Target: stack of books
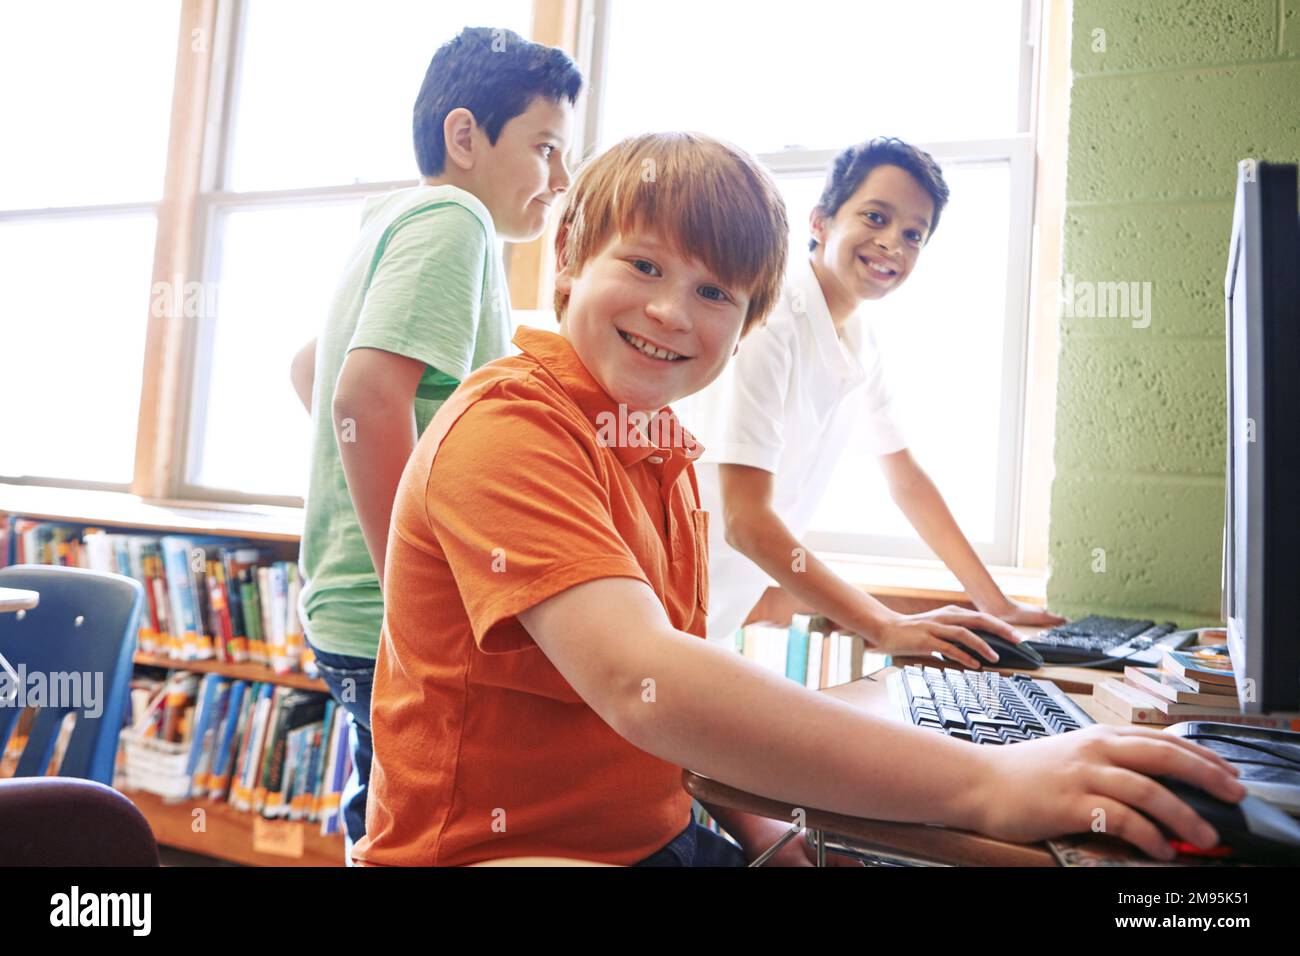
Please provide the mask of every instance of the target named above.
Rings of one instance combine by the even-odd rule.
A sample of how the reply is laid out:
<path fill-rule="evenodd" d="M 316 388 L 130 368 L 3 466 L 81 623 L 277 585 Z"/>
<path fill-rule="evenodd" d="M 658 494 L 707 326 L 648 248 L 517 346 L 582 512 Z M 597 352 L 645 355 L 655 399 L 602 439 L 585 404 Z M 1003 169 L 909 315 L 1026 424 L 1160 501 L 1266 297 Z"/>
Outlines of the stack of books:
<path fill-rule="evenodd" d="M 137 579 L 145 589 L 146 603 L 138 640 L 139 650 L 180 661 L 209 660 L 237 663 L 249 662 L 269 666 L 277 673 L 315 672 L 297 610 L 301 582 L 296 563 L 271 560 L 264 552 L 244 541 L 227 538 L 109 533 L 103 530 L 20 518 L 9 519 L 17 563 L 54 564 L 115 572 Z"/>
<path fill-rule="evenodd" d="M 757 664 L 815 690 L 850 682 L 887 665 L 887 656 L 867 651 L 864 640 L 860 635 L 834 630 L 825 618 L 795 615 L 789 628 L 763 625 L 747 625 L 738 634 L 738 650 Z"/>
<path fill-rule="evenodd" d="M 1132 723 L 1156 725 L 1170 725 L 1185 721 L 1212 721 L 1291 730 L 1297 714 L 1243 714 L 1240 709 L 1237 681 L 1226 644 L 1216 643 L 1165 652 L 1159 667 L 1127 666 L 1123 678 L 1111 678 L 1093 688 L 1093 696 L 1097 702 Z M 1223 640 L 1223 631 L 1208 632 L 1210 639 Z"/>

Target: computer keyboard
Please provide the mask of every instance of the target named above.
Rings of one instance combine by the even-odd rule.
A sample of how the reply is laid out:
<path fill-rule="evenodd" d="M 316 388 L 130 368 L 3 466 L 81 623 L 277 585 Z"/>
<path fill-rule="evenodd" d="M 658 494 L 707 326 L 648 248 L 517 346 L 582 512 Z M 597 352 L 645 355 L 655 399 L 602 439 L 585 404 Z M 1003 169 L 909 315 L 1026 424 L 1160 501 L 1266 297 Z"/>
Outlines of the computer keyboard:
<path fill-rule="evenodd" d="M 985 670 L 973 671 L 909 665 L 889 676 L 890 693 L 908 719 L 917 726 L 928 727 L 957 738 L 984 744 L 1009 744 L 1071 731 L 1095 722 L 1052 682 L 1017 674 L 1008 676 Z"/>
<path fill-rule="evenodd" d="M 1094 615 L 1056 627 L 1025 642 L 1037 650 L 1047 664 L 1084 664 L 1110 670 L 1122 671 L 1126 665 L 1153 666 L 1159 664 L 1165 650 L 1180 648 L 1195 637 L 1191 632 L 1179 632 L 1175 624 L 1106 617 Z"/>

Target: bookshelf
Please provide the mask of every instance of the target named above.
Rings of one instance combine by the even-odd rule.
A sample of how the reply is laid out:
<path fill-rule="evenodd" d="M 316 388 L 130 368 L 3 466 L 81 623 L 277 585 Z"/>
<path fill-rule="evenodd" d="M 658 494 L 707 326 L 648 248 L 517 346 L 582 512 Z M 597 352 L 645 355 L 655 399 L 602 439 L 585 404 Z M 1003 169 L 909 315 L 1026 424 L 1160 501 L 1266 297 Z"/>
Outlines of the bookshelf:
<path fill-rule="evenodd" d="M 207 660 L 179 661 L 166 656 L 137 652 L 133 658 L 137 665 L 190 671 L 197 673 L 213 673 L 236 680 L 268 682 L 299 689 L 329 693 L 324 681 L 297 672 L 278 674 L 271 669 L 262 665 L 250 663 L 236 663 Z"/>
<path fill-rule="evenodd" d="M 344 866 L 344 844 L 342 835 L 322 836 L 316 823 L 267 820 L 257 814 L 240 811 L 226 803 L 203 798 L 172 802 L 152 793 L 123 789 L 123 793 L 145 814 L 158 844 L 244 865 L 271 867 L 300 866 L 319 867 Z M 195 810 L 203 810 L 202 816 L 196 815 Z M 195 829 L 201 819 L 202 829 Z"/>
<path fill-rule="evenodd" d="M 130 534 L 198 535 L 247 540 L 267 549 L 277 560 L 297 560 L 302 520 L 301 510 L 285 508 L 241 508 L 193 502 L 148 502 L 128 494 L 0 484 L 0 528 L 12 517 L 57 522 Z M 318 822 L 270 820 L 257 813 L 240 811 L 223 801 L 192 797 L 175 802 L 152 793 L 122 787 L 122 792 L 143 812 L 159 844 L 234 863 L 255 866 L 341 866 L 345 863 L 343 834 L 321 835 Z M 327 693 L 325 682 L 299 672 L 279 673 L 261 664 L 203 660 L 180 661 L 167 656 L 137 651 L 135 665 L 218 675 L 228 678 Z M 2 541 L 0 565 L 13 560 L 13 542 Z"/>

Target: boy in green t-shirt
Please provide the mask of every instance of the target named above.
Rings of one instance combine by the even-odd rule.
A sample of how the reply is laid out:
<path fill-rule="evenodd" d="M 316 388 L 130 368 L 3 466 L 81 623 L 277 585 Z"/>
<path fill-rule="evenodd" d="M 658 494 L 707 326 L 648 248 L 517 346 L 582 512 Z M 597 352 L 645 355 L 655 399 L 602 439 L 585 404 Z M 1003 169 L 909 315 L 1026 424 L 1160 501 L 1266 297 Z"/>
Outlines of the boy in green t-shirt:
<path fill-rule="evenodd" d="M 371 750 L 370 693 L 383 613 L 383 566 L 393 501 L 404 466 L 419 436 L 440 404 L 473 369 L 508 354 L 511 332 L 508 293 L 496 240 L 527 242 L 542 234 L 550 206 L 570 183 L 564 156 L 582 76 L 564 51 L 531 42 L 503 29 L 467 28 L 434 54 L 415 105 L 413 128 L 421 184 L 370 198 L 363 209 L 360 237 L 346 265 L 321 334 L 297 353 L 290 373 L 295 388 L 313 418 L 312 460 L 301 552 L 304 585 L 299 608 L 306 634 L 331 693 L 347 709 L 352 727 L 353 775 L 341 797 L 348 843 L 363 835 Z"/>

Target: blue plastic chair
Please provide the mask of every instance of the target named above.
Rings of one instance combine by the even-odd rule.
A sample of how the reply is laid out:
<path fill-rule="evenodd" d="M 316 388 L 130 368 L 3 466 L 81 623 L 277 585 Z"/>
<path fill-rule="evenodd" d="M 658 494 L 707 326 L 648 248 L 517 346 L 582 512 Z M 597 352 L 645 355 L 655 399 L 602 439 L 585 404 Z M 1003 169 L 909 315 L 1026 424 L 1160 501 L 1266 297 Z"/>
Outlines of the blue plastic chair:
<path fill-rule="evenodd" d="M 119 734 L 127 708 L 137 633 L 145 595 L 141 583 L 120 574 L 57 566 L 17 565 L 0 569 L 0 586 L 39 592 L 39 606 L 26 612 L 0 613 L 0 654 L 31 684 L 31 674 L 44 674 L 49 688 L 59 685 L 50 675 L 92 674 L 90 688 L 82 681 L 82 700 L 58 700 L 40 709 L 16 769 L 16 776 L 42 776 L 50 763 L 60 726 L 67 713 L 79 711 L 58 774 L 112 784 Z M 0 748 L 7 743 L 22 711 L 16 700 L 0 707 Z M 99 716 L 86 716 L 87 692 L 94 693 L 93 674 L 103 674 Z M 14 688 L 6 685 L 0 700 L 10 700 Z"/>

